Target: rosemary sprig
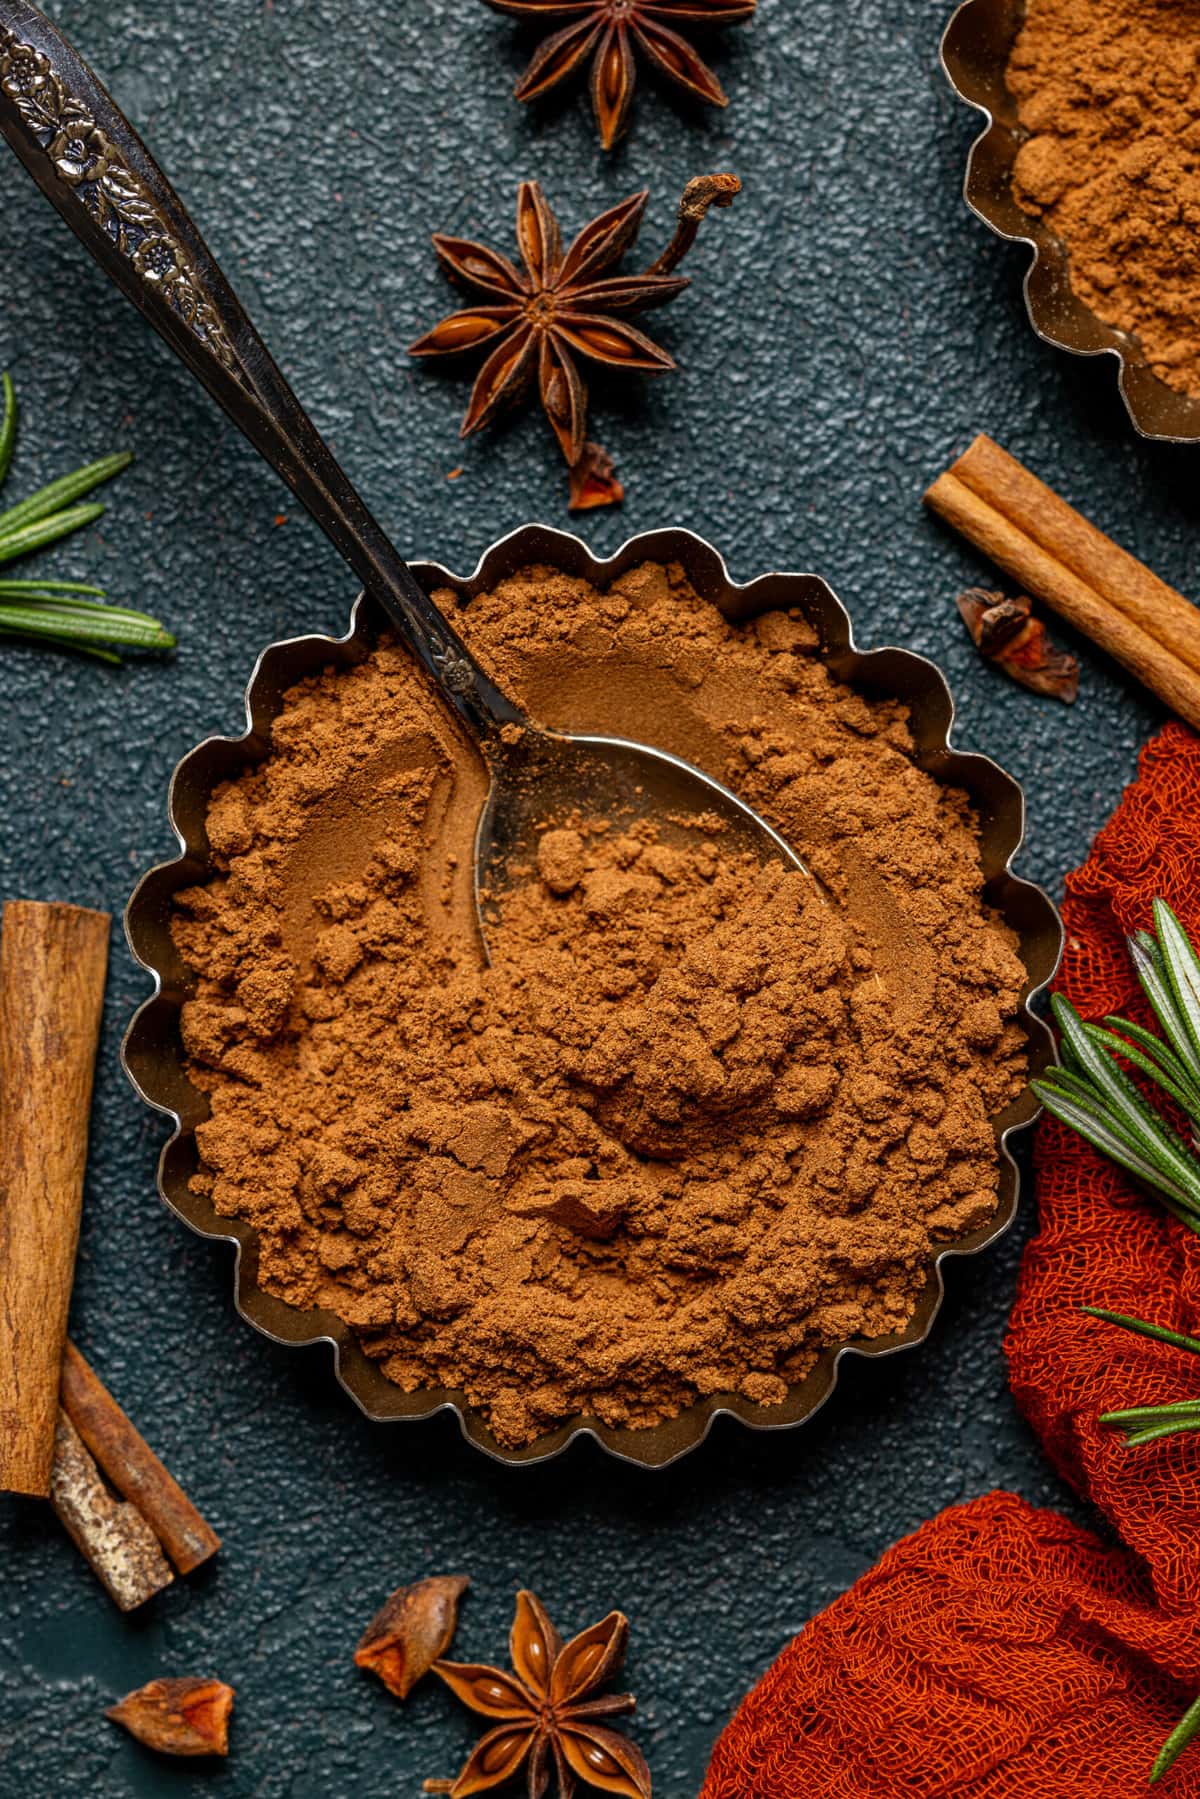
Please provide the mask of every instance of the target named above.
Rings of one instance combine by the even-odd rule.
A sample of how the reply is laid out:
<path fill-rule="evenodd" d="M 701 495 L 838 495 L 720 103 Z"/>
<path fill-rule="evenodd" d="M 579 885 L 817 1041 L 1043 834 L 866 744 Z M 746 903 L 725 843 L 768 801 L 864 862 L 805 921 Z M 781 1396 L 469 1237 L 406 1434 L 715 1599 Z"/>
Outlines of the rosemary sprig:
<path fill-rule="evenodd" d="M 78 583 L 0 578 L 0 636 L 18 637 L 76 650 L 107 662 L 120 663 L 115 647 L 157 650 L 173 648 L 175 639 L 157 620 L 141 612 L 107 603 L 103 589 Z M 105 513 L 104 504 L 84 499 L 96 487 L 121 472 L 133 459 L 128 451 L 101 458 L 49 484 L 0 514 L 0 565 L 30 555 L 94 522 Z M 17 433 L 18 409 L 13 385 L 7 373 L 0 375 L 4 408 L 0 421 L 0 486 L 4 483 L 10 468 Z"/>
<path fill-rule="evenodd" d="M 1050 1112 L 1150 1188 L 1173 1216 L 1200 1235 L 1200 979 L 1200 960 L 1172 908 L 1156 897 L 1153 906 L 1154 934 L 1140 931 L 1127 940 L 1132 963 L 1163 1035 L 1159 1036 L 1124 1018 L 1108 1016 L 1102 1026 L 1088 1024 L 1062 996 L 1052 996 L 1052 1007 L 1061 1032 L 1061 1064 L 1030 1084 Z M 1199 1397 L 1156 1406 L 1126 1408 L 1100 1414 L 1102 1425 L 1124 1432 L 1126 1447 L 1135 1448 L 1172 1436 L 1200 1431 Z M 1085 1306 L 1086 1313 L 1130 1331 L 1200 1355 L 1200 1339 L 1120 1313 Z M 1200 1733 L 1199 1696 L 1162 1746 L 1151 1771 L 1150 1783 L 1158 1782 Z M 1191 1128 L 1189 1143 L 1147 1101 L 1120 1062 L 1131 1065 L 1179 1107 Z"/>
<path fill-rule="evenodd" d="M 1127 1408 L 1100 1414 L 1100 1423 L 1125 1432 L 1126 1447 L 1133 1448 L 1171 1436 L 1200 1430 L 1200 1402 L 1200 1398 L 1153 1406 Z M 1083 1310 L 1087 1314 L 1131 1332 L 1200 1355 L 1200 1339 L 1135 1317 L 1087 1305 Z M 1164 1743 L 1153 1765 L 1149 1778 L 1151 1785 L 1161 1779 L 1185 1750 L 1200 1734 L 1200 1700 L 1199 1696 Z"/>
<path fill-rule="evenodd" d="M 1129 952 L 1140 982 L 1163 1033 L 1161 1037 L 1122 1017 L 1107 1017 L 1103 1026 L 1088 1024 L 1060 994 L 1050 1001 L 1061 1032 L 1061 1063 L 1031 1085 L 1048 1110 L 1153 1190 L 1172 1214 L 1200 1235 L 1200 1026 L 1200 959 L 1170 906 L 1156 898 L 1153 909 L 1155 934 L 1140 932 L 1128 939 Z M 1180 1107 L 1192 1129 L 1188 1143 L 1147 1101 L 1120 1062 L 1133 1066 Z"/>

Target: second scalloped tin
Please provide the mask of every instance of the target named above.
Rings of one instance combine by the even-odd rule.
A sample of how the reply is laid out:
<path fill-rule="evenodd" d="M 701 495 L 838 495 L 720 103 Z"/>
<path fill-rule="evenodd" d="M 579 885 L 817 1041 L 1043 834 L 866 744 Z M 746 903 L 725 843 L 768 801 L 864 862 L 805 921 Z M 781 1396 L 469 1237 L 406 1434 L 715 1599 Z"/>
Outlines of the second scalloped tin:
<path fill-rule="evenodd" d="M 583 1415 L 519 1451 L 504 1450 L 460 1393 L 430 1389 L 405 1394 L 365 1355 L 348 1326 L 328 1312 L 295 1308 L 263 1291 L 257 1283 L 257 1235 L 249 1224 L 221 1217 L 188 1184 L 198 1162 L 194 1130 L 206 1115 L 206 1099 L 188 1080 L 180 1035 L 180 1013 L 189 979 L 169 933 L 172 898 L 180 888 L 204 881 L 213 872 L 204 823 L 213 787 L 268 753 L 270 729 L 288 687 L 323 666 L 348 666 L 364 656 L 379 624 L 373 606 L 360 596 L 345 638 L 306 637 L 274 645 L 261 655 L 246 693 L 247 730 L 240 738 L 209 738 L 182 760 L 172 781 L 170 811 L 182 854 L 148 873 L 130 901 L 125 924 L 134 955 L 155 977 L 156 989 L 130 1024 L 123 1050 L 124 1065 L 139 1093 L 175 1123 L 159 1165 L 159 1189 L 170 1208 L 199 1235 L 236 1245 L 235 1294 L 239 1313 L 265 1335 L 284 1344 L 331 1344 L 338 1380 L 369 1418 L 418 1420 L 452 1408 L 467 1438 L 498 1461 L 533 1465 L 559 1453 L 577 1436 L 589 1435 L 622 1460 L 662 1468 L 704 1440 L 717 1417 L 731 1414 L 753 1429 L 789 1429 L 812 1417 L 833 1391 L 844 1355 L 887 1356 L 927 1338 L 944 1296 L 941 1265 L 948 1256 L 978 1253 L 1005 1233 L 1016 1214 L 1019 1175 L 1008 1145 L 1013 1132 L 1031 1123 L 1039 1108 L 1028 1090 L 994 1122 L 1002 1176 L 994 1218 L 932 1257 L 924 1290 L 906 1330 L 891 1336 L 830 1346 L 780 1406 L 759 1408 L 739 1395 L 712 1395 L 650 1430 L 615 1429 Z M 977 810 L 985 895 L 1017 933 L 1027 977 L 1020 1018 L 1034 1072 L 1054 1059 L 1049 1032 L 1029 1006 L 1055 973 L 1062 927 L 1047 895 L 1011 871 L 1024 829 L 1024 800 L 1018 784 L 987 757 L 958 751 L 949 744 L 954 708 L 944 677 L 930 661 L 898 648 L 858 651 L 846 612 L 827 585 L 814 575 L 770 573 L 745 586 L 734 584 L 717 552 L 691 533 L 670 529 L 629 540 L 610 560 L 597 560 L 579 538 L 529 525 L 490 548 L 470 577 L 457 577 L 434 565 L 417 565 L 418 578 L 432 587 L 451 587 L 465 603 L 530 563 L 547 563 L 602 586 L 644 561 L 681 562 L 697 591 L 734 621 L 790 606 L 801 610 L 819 635 L 821 658 L 836 677 L 864 694 L 900 698 L 909 708 L 918 764 L 940 781 L 967 789 Z"/>
<path fill-rule="evenodd" d="M 971 209 L 1000 237 L 1029 246 L 1033 257 L 1023 284 L 1027 308 L 1034 329 L 1044 341 L 1082 357 L 1111 356 L 1118 362 L 1118 387 L 1137 432 L 1149 438 L 1180 442 L 1200 441 L 1200 403 L 1166 385 L 1151 369 L 1136 338 L 1104 323 L 1074 292 L 1070 284 L 1067 251 L 1061 239 L 1019 206 L 1013 191 L 1013 168 L 1024 135 L 1006 79 L 1006 67 L 1025 14 L 1025 0 L 963 0 L 947 27 L 941 46 L 941 61 L 955 93 L 982 113 L 988 123 L 970 150 L 963 193 Z"/>

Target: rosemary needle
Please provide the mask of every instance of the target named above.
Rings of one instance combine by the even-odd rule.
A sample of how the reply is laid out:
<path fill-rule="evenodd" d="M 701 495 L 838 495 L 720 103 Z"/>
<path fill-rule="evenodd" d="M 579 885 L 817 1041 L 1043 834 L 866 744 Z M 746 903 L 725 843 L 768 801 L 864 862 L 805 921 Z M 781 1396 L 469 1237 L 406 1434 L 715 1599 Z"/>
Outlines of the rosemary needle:
<path fill-rule="evenodd" d="M 1200 1339 L 1192 1336 L 1121 1313 L 1091 1306 L 1082 1308 L 1086 1314 L 1114 1324 L 1151 1339 L 1165 1342 L 1192 1352 L 1200 1354 Z"/>
<path fill-rule="evenodd" d="M 132 463 L 132 452 L 120 452 L 98 460 L 43 487 L 24 501 L 0 514 L 0 539 L 5 539 L 22 529 L 74 505 L 97 486 L 118 474 Z"/>
<path fill-rule="evenodd" d="M 97 606 L 95 613 L 49 611 L 39 612 L 26 608 L 11 608 L 0 605 L 0 628 L 54 640 L 61 644 L 123 645 L 129 647 L 160 649 L 171 648 L 174 641 L 155 620 L 125 613 L 110 621 L 107 615 L 108 609 Z"/>
<path fill-rule="evenodd" d="M 173 648 L 176 639 L 155 618 L 128 607 L 107 604 L 104 590 L 84 582 L 0 578 L 0 637 L 29 639 L 50 647 L 75 650 L 110 663 L 120 663 L 118 649 L 163 650 Z M 85 497 L 126 468 L 133 459 L 128 451 L 100 458 L 52 482 L 0 514 L 0 565 L 28 556 L 95 522 L 106 511 L 103 504 Z M 0 419 L 0 486 L 8 475 L 17 434 L 18 408 L 12 381 L 6 372 L 0 375 L 3 410 Z"/>
<path fill-rule="evenodd" d="M 1151 1783 L 1156 1783 L 1169 1769 L 1200 1732 L 1200 1698 L 1199 1696 L 1167 1739 L 1154 1762 L 1149 1778 Z"/>
<path fill-rule="evenodd" d="M 69 507 L 56 514 L 27 523 L 6 534 L 0 534 L 0 562 L 6 562 L 31 553 L 94 522 L 103 515 L 105 508 L 100 502 Z"/>
<path fill-rule="evenodd" d="M 32 633 L 36 640 L 44 642 L 46 647 L 57 648 L 65 650 L 76 650 L 81 654 L 117 666 L 121 666 L 121 656 L 111 650 L 84 643 L 77 643 L 65 638 L 48 638 L 43 640 L 38 633 Z M 15 638 L 27 638 L 31 634 L 26 627 L 15 629 L 0 625 L 0 637 Z"/>
<path fill-rule="evenodd" d="M 5 480 L 11 461 L 16 436 L 17 408 L 15 393 L 10 376 L 6 371 L 0 377 L 3 396 L 3 416 L 0 420 L 0 485 Z"/>
<path fill-rule="evenodd" d="M 20 597 L 28 595 L 47 596 L 59 594 L 81 594 L 104 599 L 104 590 L 87 584 L 70 582 L 56 581 L 24 580 L 2 577 L 0 581 L 0 593 L 13 597 Z"/>

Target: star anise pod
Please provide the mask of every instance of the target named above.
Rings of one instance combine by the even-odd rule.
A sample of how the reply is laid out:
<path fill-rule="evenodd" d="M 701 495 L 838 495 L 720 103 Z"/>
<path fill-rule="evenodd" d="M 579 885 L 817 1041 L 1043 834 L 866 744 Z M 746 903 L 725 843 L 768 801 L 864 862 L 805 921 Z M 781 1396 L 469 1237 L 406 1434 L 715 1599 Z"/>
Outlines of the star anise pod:
<path fill-rule="evenodd" d="M 756 10 L 757 0 L 484 0 L 494 10 L 526 20 L 541 22 L 567 21 L 540 46 L 514 92 L 521 102 L 536 99 L 582 68 L 591 57 L 590 89 L 603 148 L 611 149 L 626 128 L 636 81 L 635 48 L 658 71 L 701 101 L 723 107 L 729 103 L 717 77 L 674 25 L 720 26 L 746 22 Z"/>
<path fill-rule="evenodd" d="M 643 1756 L 633 1743 L 601 1721 L 634 1711 L 636 1701 L 628 1694 L 595 1696 L 623 1665 L 629 1626 L 624 1615 L 615 1611 L 564 1646 L 535 1594 L 520 1591 L 510 1638 L 512 1673 L 489 1666 L 437 1662 L 433 1668 L 461 1701 L 476 1712 L 495 1721 L 448 1789 L 430 1782 L 434 1790 L 448 1790 L 451 1799 L 465 1799 L 503 1785 L 524 1771 L 527 1799 L 544 1799 L 553 1773 L 557 1775 L 560 1799 L 571 1799 L 578 1781 L 625 1799 L 651 1799 L 651 1775 Z"/>
<path fill-rule="evenodd" d="M 575 470 L 586 451 L 587 392 L 577 357 L 613 370 L 661 373 L 675 368 L 674 359 L 623 317 L 669 303 L 690 284 L 672 273 L 693 243 L 701 221 L 712 205 L 729 206 L 741 185 L 732 174 L 693 179 L 682 198 L 675 235 L 663 255 L 641 275 L 611 273 L 638 236 L 649 190 L 632 195 L 585 226 L 564 253 L 558 221 L 538 182 L 523 182 L 518 192 L 516 232 L 522 267 L 479 243 L 438 234 L 432 241 L 450 278 L 484 296 L 484 302 L 453 313 L 410 346 L 410 354 L 421 357 L 487 351 L 460 432 L 464 438 L 486 426 L 506 407 L 523 397 L 536 374 L 543 406 L 568 464 Z M 591 463 L 604 454 L 591 445 Z"/>

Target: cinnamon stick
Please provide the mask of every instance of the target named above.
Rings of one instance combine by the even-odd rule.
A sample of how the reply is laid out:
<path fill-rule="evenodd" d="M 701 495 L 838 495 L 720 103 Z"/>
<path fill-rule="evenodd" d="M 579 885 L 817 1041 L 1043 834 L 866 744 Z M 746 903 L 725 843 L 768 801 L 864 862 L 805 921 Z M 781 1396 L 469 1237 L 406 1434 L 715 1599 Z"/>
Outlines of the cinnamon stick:
<path fill-rule="evenodd" d="M 137 1608 L 175 1579 L 152 1529 L 134 1505 L 114 1499 L 69 1418 L 61 1410 L 57 1412 L 52 1483 L 50 1497 L 58 1517 L 115 1603 L 124 1612 Z"/>
<path fill-rule="evenodd" d="M 45 1497 L 50 1493 L 58 1409 L 59 1380 L 78 1237 L 93 1073 L 105 984 L 110 922 L 109 915 L 64 905 L 14 901 L 5 906 L 0 941 L 0 1490 Z"/>
<path fill-rule="evenodd" d="M 1038 599 L 1047 604 L 1107 652 L 1192 726 L 1200 730 L 1200 610 L 1099 530 L 987 436 L 981 436 L 924 495 L 926 504 Z"/>
<path fill-rule="evenodd" d="M 61 1366 L 61 1405 L 89 1452 L 119 1492 L 138 1508 L 180 1573 L 186 1574 L 210 1558 L 220 1548 L 220 1540 L 97 1377 L 83 1355 L 68 1340 Z"/>

